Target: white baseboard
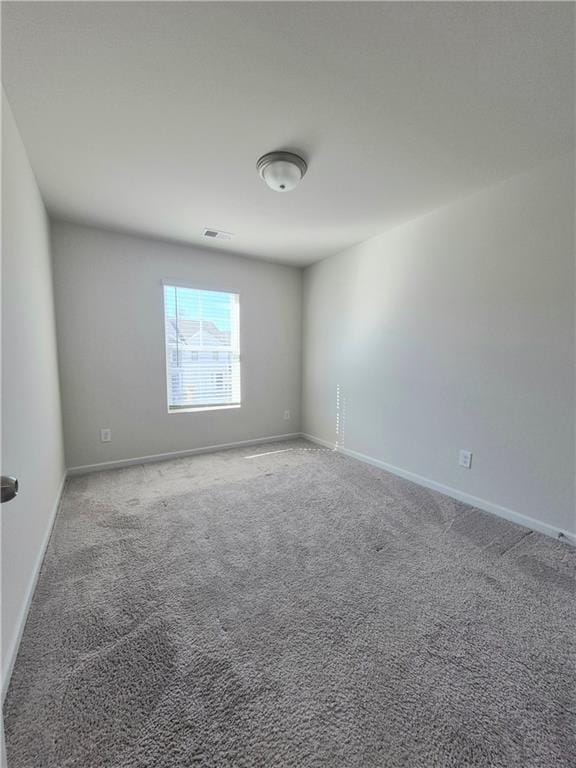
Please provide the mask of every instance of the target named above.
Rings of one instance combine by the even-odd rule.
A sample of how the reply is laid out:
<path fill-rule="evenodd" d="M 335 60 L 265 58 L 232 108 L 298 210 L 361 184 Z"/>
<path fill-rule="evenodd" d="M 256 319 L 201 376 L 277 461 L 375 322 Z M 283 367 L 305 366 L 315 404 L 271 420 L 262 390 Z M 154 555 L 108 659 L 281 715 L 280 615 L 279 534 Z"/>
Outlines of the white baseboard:
<path fill-rule="evenodd" d="M 118 460 L 94 464 L 77 466 L 68 468 L 68 476 L 78 475 L 111 469 L 132 466 L 144 463 L 149 463 L 173 459 L 200 454 L 265 443 L 296 439 L 300 437 L 300 432 L 257 438 L 184 450 L 127 459 Z"/>
<path fill-rule="evenodd" d="M 415 483 L 443 494 L 527 528 L 564 541 L 576 545 L 576 534 L 560 529 L 502 506 L 459 490 L 361 453 L 329 442 L 312 435 L 302 433 L 302 437 L 310 441 L 361 461 L 380 468 Z"/>
<path fill-rule="evenodd" d="M 26 592 L 26 597 L 19 616 L 16 634 L 12 641 L 12 644 L 7 656 L 7 661 L 2 670 L 2 701 L 6 694 L 24 630 L 30 607 L 48 544 L 56 518 L 63 492 L 67 476 L 65 472 L 58 490 L 43 539 L 35 561 L 33 571 Z"/>

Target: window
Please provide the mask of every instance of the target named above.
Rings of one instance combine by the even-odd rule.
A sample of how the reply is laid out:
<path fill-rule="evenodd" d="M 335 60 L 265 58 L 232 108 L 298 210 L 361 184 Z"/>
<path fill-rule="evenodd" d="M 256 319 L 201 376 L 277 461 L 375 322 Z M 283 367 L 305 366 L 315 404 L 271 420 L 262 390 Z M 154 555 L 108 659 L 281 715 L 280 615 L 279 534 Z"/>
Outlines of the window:
<path fill-rule="evenodd" d="M 164 304 L 168 402 L 169 411 L 175 411 L 240 406 L 240 398 L 239 294 L 194 289 L 164 284 Z"/>

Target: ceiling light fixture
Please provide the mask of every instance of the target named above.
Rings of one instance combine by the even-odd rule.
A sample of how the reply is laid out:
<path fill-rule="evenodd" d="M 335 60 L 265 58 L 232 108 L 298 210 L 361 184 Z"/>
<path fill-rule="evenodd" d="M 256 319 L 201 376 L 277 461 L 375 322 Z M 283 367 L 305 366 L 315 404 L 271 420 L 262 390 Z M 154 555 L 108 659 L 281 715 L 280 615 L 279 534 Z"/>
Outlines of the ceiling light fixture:
<path fill-rule="evenodd" d="M 304 176 L 307 170 L 307 164 L 303 158 L 290 152 L 282 151 L 275 151 L 264 155 L 257 161 L 257 169 L 261 177 L 271 189 L 280 192 L 286 192 L 295 188 Z"/>

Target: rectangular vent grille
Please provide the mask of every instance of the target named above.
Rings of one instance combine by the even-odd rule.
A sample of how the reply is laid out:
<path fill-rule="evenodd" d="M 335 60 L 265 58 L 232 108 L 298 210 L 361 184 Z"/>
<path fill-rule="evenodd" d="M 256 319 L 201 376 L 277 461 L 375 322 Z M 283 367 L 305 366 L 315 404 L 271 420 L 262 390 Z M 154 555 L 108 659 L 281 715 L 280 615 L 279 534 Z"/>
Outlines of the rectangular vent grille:
<path fill-rule="evenodd" d="M 205 229 L 203 233 L 204 237 L 221 240 L 231 240 L 233 235 L 231 233 L 217 230 L 213 229 Z"/>

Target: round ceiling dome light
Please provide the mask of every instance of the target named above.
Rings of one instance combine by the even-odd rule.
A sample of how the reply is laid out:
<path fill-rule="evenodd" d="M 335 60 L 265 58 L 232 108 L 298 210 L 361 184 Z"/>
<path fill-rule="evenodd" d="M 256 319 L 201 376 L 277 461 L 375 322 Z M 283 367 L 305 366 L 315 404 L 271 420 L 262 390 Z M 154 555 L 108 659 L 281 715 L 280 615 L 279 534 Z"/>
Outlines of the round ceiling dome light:
<path fill-rule="evenodd" d="M 257 169 L 261 177 L 271 189 L 280 192 L 286 192 L 295 188 L 304 176 L 307 170 L 307 164 L 303 158 L 298 155 L 289 152 L 281 151 L 275 151 L 264 155 L 257 161 Z"/>

